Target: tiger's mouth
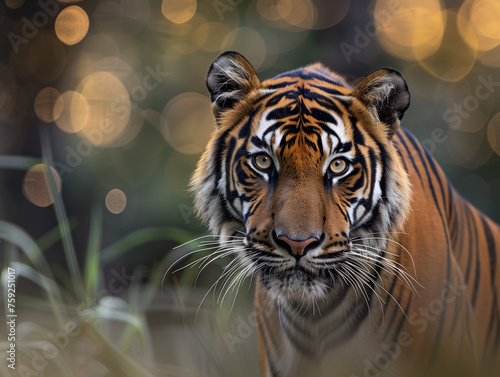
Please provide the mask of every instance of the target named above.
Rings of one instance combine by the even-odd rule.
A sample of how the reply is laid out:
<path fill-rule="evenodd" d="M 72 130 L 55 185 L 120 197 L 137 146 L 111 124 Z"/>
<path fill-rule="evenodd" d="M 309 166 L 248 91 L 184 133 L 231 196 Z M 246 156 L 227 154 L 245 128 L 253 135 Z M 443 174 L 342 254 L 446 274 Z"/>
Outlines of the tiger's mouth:
<path fill-rule="evenodd" d="M 309 271 L 297 263 L 295 266 L 286 270 L 278 272 L 275 276 L 278 279 L 285 285 L 289 285 L 291 286 L 299 284 L 312 284 L 314 280 L 318 278 L 313 272 Z"/>
<path fill-rule="evenodd" d="M 321 270 L 309 269 L 296 262 L 293 266 L 279 271 L 272 268 L 263 268 L 260 272 L 261 280 L 264 286 L 270 293 L 290 300 L 299 299 L 303 301 L 308 299 L 315 300 L 332 290 L 336 284 L 331 271 L 327 273 Z"/>

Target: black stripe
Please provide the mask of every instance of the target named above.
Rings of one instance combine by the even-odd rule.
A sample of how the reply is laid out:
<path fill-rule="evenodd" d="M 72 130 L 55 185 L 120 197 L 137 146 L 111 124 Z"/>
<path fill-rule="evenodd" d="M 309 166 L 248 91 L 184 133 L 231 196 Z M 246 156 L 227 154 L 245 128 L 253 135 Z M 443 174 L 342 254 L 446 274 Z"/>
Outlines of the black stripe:
<path fill-rule="evenodd" d="M 471 254 L 474 253 L 476 261 L 476 265 L 474 281 L 471 302 L 474 309 L 476 305 L 478 295 L 481 276 L 481 267 L 480 250 L 478 249 L 479 239 L 477 225 L 472 218 L 471 226 L 473 230 L 474 238 L 474 242 L 471 248 Z M 470 216 L 473 216 L 472 212 Z"/>
<path fill-rule="evenodd" d="M 316 120 L 320 122 L 329 123 L 336 125 L 338 124 L 337 120 L 330 114 L 327 112 L 318 108 L 311 108 L 310 111 L 312 117 Z"/>
<path fill-rule="evenodd" d="M 495 354 L 498 349 L 500 338 L 500 321 L 498 309 L 498 299 L 496 285 L 496 268 L 497 264 L 496 247 L 495 241 L 491 229 L 489 225 L 483 216 L 480 216 L 482 223 L 487 244 L 490 269 L 490 282 L 493 293 L 493 300 L 492 307 L 488 329 L 486 342 L 488 345 L 490 337 L 494 334 L 497 336 L 494 339 L 494 349 L 493 351 Z M 494 331 L 494 326 L 496 326 L 496 331 Z"/>
<path fill-rule="evenodd" d="M 440 217 L 446 242 L 446 281 L 449 282 L 451 273 L 451 258 L 449 240 L 446 223 L 433 185 L 431 176 L 427 165 L 429 162 L 426 157 L 429 157 L 423 155 L 421 147 L 411 134 L 405 130 L 404 131 L 420 158 L 425 169 L 430 190 L 431 190 L 432 196 Z M 440 316 L 439 321 L 437 334 L 434 343 L 431 354 L 431 357 L 428 364 L 428 368 L 434 363 L 444 330 L 445 315 L 447 310 L 447 306 L 446 303 L 449 291 L 448 286 L 444 286 L 443 303 L 444 301 L 443 310 Z"/>
<path fill-rule="evenodd" d="M 416 171 L 421 183 L 422 187 L 425 188 L 423 180 L 419 170 L 414 159 L 413 155 L 410 150 L 402 136 L 398 134 L 399 138 L 402 144 L 407 152 L 408 157 L 412 163 L 413 166 L 415 171 Z M 400 129 L 404 132 L 405 130 L 402 128 Z"/>
<path fill-rule="evenodd" d="M 457 258 L 458 263 L 460 264 L 461 259 L 464 249 L 465 235 L 466 235 L 463 228 L 464 224 L 465 216 L 463 212 L 463 206 L 458 203 L 456 199 L 452 203 L 452 207 L 453 217 L 453 223 L 452 242 L 455 249 L 456 245 L 460 246 L 458 251 Z M 463 221 L 459 221 L 460 218 Z M 450 196 L 454 194 L 451 193 Z M 460 240 L 457 238 L 460 237 Z"/>
<path fill-rule="evenodd" d="M 488 247 L 488 251 L 490 270 L 490 280 L 492 289 L 496 296 L 496 283 L 495 285 L 496 277 L 496 268 L 497 264 L 496 247 L 495 241 L 490 227 L 484 217 L 480 215 L 484 231 L 484 233 L 487 243 Z"/>
<path fill-rule="evenodd" d="M 338 90 L 334 88 L 330 88 L 319 85 L 310 84 L 310 86 L 318 89 L 332 95 L 343 95 L 343 93 Z"/>
<path fill-rule="evenodd" d="M 259 313 L 255 315 L 257 322 L 258 326 L 265 329 L 269 338 L 264 337 L 264 331 L 262 331 L 261 336 L 262 339 L 266 345 L 265 347 L 270 364 L 272 364 L 271 356 L 269 353 L 270 350 L 273 349 L 278 352 L 280 346 L 269 326 L 269 324 L 265 315 L 261 310 Z M 267 340 L 271 341 L 272 346 L 269 346 Z"/>
<path fill-rule="evenodd" d="M 394 144 L 395 147 L 398 154 L 403 165 L 403 167 L 407 174 L 408 173 L 409 173 L 408 167 L 407 167 L 405 159 L 402 154 L 401 150 L 400 143 L 399 143 L 395 141 Z"/>
<path fill-rule="evenodd" d="M 389 302 L 394 305 L 391 306 L 392 310 L 392 313 L 390 319 L 386 322 L 391 326 L 394 322 L 398 313 L 402 314 L 400 306 L 395 303 L 400 303 L 402 296 L 403 298 L 404 290 L 404 286 L 399 292 L 398 296 L 396 297 L 392 297 L 388 296 L 387 298 L 386 307 L 389 307 Z M 386 337 L 388 337 L 390 333 L 387 331 Z M 385 319 L 385 314 L 386 312 L 384 310 L 384 317 Z M 406 320 L 406 318 L 403 314 L 403 318 L 405 318 Z M 390 337 L 393 338 L 393 336 Z"/>
<path fill-rule="evenodd" d="M 397 325 L 393 334 L 393 342 L 397 343 L 398 341 L 399 336 L 404 325 L 407 321 L 407 317 L 406 316 L 410 307 L 413 296 L 413 294 L 411 290 L 410 289 L 409 294 L 408 301 L 402 313 L 398 305 L 397 307 L 397 311 L 400 315 L 400 319 L 398 325 Z M 390 322 L 388 323 L 392 323 L 394 322 Z"/>
<path fill-rule="evenodd" d="M 472 221 L 471 216 L 470 209 L 464 206 L 463 205 L 464 212 L 464 216 L 467 220 L 466 224 L 466 231 L 464 233 L 468 234 L 468 241 L 469 239 L 467 250 L 468 250 L 467 265 L 465 276 L 465 281 L 467 285 L 469 282 L 470 276 L 472 269 L 472 259 L 474 252 L 473 243 L 477 236 L 475 227 L 472 226 Z"/>
<path fill-rule="evenodd" d="M 285 81 L 278 83 L 269 85 L 263 88 L 264 89 L 278 89 L 283 88 L 289 86 L 296 85 L 298 81 L 296 80 L 292 81 Z"/>
<path fill-rule="evenodd" d="M 310 80 L 314 79 L 329 83 L 335 85 L 343 87 L 343 85 L 340 81 L 332 79 L 324 74 L 324 73 L 303 68 L 300 68 L 295 70 L 283 73 L 276 76 L 272 80 L 280 78 L 293 78 L 297 77 L 303 80 Z"/>

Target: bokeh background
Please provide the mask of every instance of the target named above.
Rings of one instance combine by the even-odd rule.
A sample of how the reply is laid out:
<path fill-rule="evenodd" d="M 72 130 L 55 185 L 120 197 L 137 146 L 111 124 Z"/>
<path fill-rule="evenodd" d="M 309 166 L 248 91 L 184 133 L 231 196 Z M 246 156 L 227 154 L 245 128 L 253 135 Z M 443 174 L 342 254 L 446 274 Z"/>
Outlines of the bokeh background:
<path fill-rule="evenodd" d="M 212 60 L 222 51 L 234 50 L 243 54 L 253 65 L 262 80 L 318 60 L 353 82 L 379 67 L 393 67 L 401 71 L 408 82 L 413 100 L 402 124 L 414 133 L 441 165 L 458 191 L 491 217 L 500 223 L 500 3 L 496 0 L 384 0 L 364 1 L 334 0 L 119 0 L 107 1 L 3 0 L 0 4 L 0 240 L 2 267 L 16 269 L 17 299 L 17 371 L 11 371 L 2 360 L 0 371 L 6 375 L 165 376 L 257 375 L 256 329 L 251 316 L 251 282 L 246 282 L 238 295 L 230 292 L 221 306 L 220 284 L 202 301 L 228 260 L 216 260 L 204 269 L 194 285 L 200 265 L 163 276 L 169 266 L 189 251 L 202 250 L 186 259 L 188 263 L 213 251 L 212 245 L 199 240 L 177 247 L 207 233 L 193 215 L 189 179 L 214 127 L 204 78 Z M 1 327 L 0 347 L 8 347 L 7 335 Z"/>

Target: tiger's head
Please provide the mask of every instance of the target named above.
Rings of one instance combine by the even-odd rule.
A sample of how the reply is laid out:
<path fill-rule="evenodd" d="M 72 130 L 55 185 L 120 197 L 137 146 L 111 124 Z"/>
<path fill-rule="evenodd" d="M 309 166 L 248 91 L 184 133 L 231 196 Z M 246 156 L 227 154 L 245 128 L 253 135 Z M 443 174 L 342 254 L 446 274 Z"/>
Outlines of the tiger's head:
<path fill-rule="evenodd" d="M 192 180 L 196 210 L 213 232 L 221 237 L 221 244 L 236 252 L 238 262 L 246 275 L 257 275 L 265 288 L 275 297 L 291 301 L 323 299 L 336 288 L 340 279 L 349 285 L 358 264 L 376 260 L 385 250 L 387 240 L 393 232 L 402 228 L 409 207 L 410 189 L 406 172 L 392 143 L 410 99 L 406 82 L 400 73 L 391 69 L 380 69 L 368 75 L 352 88 L 343 79 L 318 63 L 260 82 L 250 63 L 237 52 L 225 52 L 214 61 L 208 73 L 207 84 L 211 97 L 216 128 Z"/>

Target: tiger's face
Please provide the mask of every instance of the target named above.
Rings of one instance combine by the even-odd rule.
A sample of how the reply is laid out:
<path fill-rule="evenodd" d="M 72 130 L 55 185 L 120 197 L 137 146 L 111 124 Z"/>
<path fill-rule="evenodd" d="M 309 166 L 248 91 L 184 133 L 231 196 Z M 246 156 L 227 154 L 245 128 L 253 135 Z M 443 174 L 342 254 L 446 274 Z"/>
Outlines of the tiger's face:
<path fill-rule="evenodd" d="M 251 65 L 239 53 L 223 53 L 212 65 L 206 82 L 212 97 L 217 128 L 193 179 L 197 209 L 214 232 L 222 235 L 221 243 L 228 241 L 238 250 L 237 259 L 248 275 L 256 274 L 273 297 L 292 302 L 316 301 L 333 292 L 340 282 L 349 284 L 360 264 L 376 258 L 385 246 L 388 234 L 402 225 L 409 202 L 409 187 L 404 169 L 400 166 L 391 140 L 410 101 L 404 78 L 393 70 L 381 70 L 369 75 L 353 89 L 341 78 L 318 64 L 284 74 L 260 83 Z"/>

